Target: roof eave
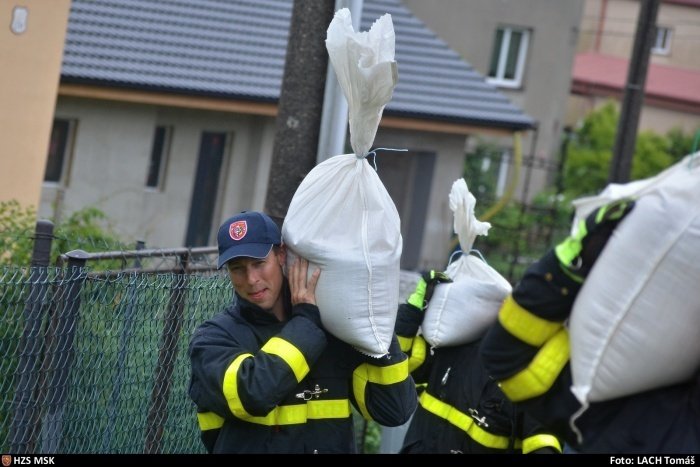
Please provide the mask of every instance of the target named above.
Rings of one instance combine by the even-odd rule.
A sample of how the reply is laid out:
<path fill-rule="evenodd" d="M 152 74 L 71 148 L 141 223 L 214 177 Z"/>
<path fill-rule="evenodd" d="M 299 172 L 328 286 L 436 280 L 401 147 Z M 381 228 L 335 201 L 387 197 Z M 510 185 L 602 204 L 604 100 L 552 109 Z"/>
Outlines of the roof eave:
<path fill-rule="evenodd" d="M 224 111 L 258 115 L 276 116 L 278 99 L 262 96 L 219 93 L 134 83 L 82 78 L 69 76 L 62 76 L 58 95 L 66 96 L 123 101 L 137 103 Z M 474 119 L 396 111 L 385 109 L 380 126 L 384 127 L 427 131 L 456 134 L 490 133 L 501 134 L 533 129 L 536 125 L 532 120 L 508 121 L 497 121 L 481 119 Z"/>

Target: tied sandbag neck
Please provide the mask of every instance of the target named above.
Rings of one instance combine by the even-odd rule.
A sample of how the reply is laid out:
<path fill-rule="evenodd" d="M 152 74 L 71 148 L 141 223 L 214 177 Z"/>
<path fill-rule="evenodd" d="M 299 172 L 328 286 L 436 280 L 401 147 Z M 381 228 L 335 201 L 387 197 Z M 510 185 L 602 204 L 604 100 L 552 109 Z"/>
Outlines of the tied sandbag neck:
<path fill-rule="evenodd" d="M 357 159 L 360 159 L 367 158 L 371 155 L 373 156 L 372 163 L 376 172 L 378 172 L 378 170 L 376 162 L 376 158 L 377 154 L 376 151 L 383 150 L 387 151 L 404 152 L 408 152 L 408 149 L 386 148 L 376 148 L 367 152 L 365 155 L 361 156 L 356 155 Z"/>
<path fill-rule="evenodd" d="M 456 249 L 450 256 L 448 260 L 448 267 L 454 261 L 457 254 L 461 255 L 465 253 L 460 249 Z M 467 254 L 468 255 L 472 255 L 470 254 L 475 253 L 482 261 L 488 265 L 488 263 L 480 251 L 476 249 L 472 248 L 472 250 L 471 248 Z"/>

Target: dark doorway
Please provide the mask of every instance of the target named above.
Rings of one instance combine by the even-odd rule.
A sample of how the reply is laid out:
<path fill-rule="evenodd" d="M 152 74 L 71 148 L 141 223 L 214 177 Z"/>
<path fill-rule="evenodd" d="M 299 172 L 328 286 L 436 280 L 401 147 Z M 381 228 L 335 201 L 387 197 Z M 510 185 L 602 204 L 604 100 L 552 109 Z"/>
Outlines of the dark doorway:
<path fill-rule="evenodd" d="M 427 210 L 432 182 L 435 160 L 435 154 L 431 152 L 398 152 L 380 151 L 376 161 L 378 169 L 378 174 L 395 204 L 401 219 L 401 231 L 403 239 L 403 247 L 401 259 L 401 269 L 416 270 L 419 264 L 421 246 L 426 222 Z"/>
<path fill-rule="evenodd" d="M 209 245 L 214 209 L 216 204 L 221 170 L 226 141 L 226 133 L 214 132 L 203 132 L 200 143 L 199 154 L 191 202 L 185 245 L 189 247 Z"/>

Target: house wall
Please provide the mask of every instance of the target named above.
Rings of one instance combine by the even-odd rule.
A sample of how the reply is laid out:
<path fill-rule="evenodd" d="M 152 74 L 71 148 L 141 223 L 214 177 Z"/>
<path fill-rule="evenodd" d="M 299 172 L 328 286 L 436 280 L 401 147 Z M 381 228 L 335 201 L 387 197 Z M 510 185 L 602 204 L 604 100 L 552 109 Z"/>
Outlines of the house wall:
<path fill-rule="evenodd" d="M 262 210 L 264 206 L 274 139 L 275 121 L 273 117 L 256 116 L 71 97 L 59 97 L 55 117 L 77 120 L 69 177 L 65 186 L 44 183 L 40 216 L 58 219 L 86 206 L 94 206 L 105 212 L 110 221 L 110 227 L 125 241 L 144 240 L 149 248 L 183 246 L 186 231 L 201 131 L 222 131 L 231 135 L 223 164 L 219 199 L 215 211 L 210 244 L 215 244 L 216 229 L 222 220 L 244 209 Z M 418 269 L 445 267 L 453 219 L 448 203 L 448 196 L 453 182 L 463 174 L 465 136 L 380 128 L 374 142 L 376 147 L 400 148 L 436 153 L 433 179 L 424 182 L 431 184 L 427 211 L 428 217 L 419 224 L 424 228 Z M 173 126 L 173 133 L 162 190 L 147 189 L 145 183 L 155 125 Z M 377 159 L 378 169 L 382 169 L 381 154 Z"/>
<path fill-rule="evenodd" d="M 640 4 L 639 0 L 586 0 L 577 51 L 582 52 L 594 51 L 600 54 L 629 59 L 632 53 Z M 698 53 L 698 38 L 700 38 L 700 7 L 660 2 L 657 18 L 657 25 L 672 28 L 671 50 L 668 56 L 652 53 L 650 57 L 650 64 L 700 70 L 700 53 Z M 690 135 L 698 130 L 700 123 L 697 114 L 662 108 L 646 99 L 640 112 L 639 131 L 650 130 L 663 135 L 670 129 L 680 128 Z M 584 96 L 572 94 L 569 98 L 566 120 L 573 126 L 580 122 L 587 114 L 601 106 L 611 98 L 607 96 Z M 619 96 L 617 102 L 619 110 Z"/>
<path fill-rule="evenodd" d="M 0 201 L 15 199 L 25 206 L 37 206 L 39 202 L 41 182 L 43 178 L 61 65 L 70 0 L 24 0 L 20 2 L 0 2 L 0 128 Z M 24 32 L 14 33 L 11 29 L 15 7 L 25 7 L 28 14 Z"/>
<path fill-rule="evenodd" d="M 578 51 L 595 51 L 595 37 L 600 35 L 598 52 L 607 55 L 629 58 L 633 47 L 640 4 L 638 0 L 586 0 L 586 15 L 582 24 Z M 698 52 L 697 39 L 700 35 L 700 8 L 696 7 L 660 2 L 657 18 L 657 25 L 672 29 L 671 50 L 669 55 L 651 54 L 651 62 L 655 64 L 685 68 L 700 69 L 700 56 Z M 600 19 L 601 14 L 605 17 Z"/>
<path fill-rule="evenodd" d="M 448 257 L 449 242 L 453 229 L 453 214 L 449 207 L 448 198 L 453 182 L 462 176 L 464 171 L 464 146 L 465 136 L 384 129 L 380 127 L 374 142 L 374 147 L 403 148 L 413 151 L 435 152 L 436 156 L 432 181 L 425 181 L 431 184 L 427 213 L 427 218 L 423 221 L 424 229 L 419 262 L 417 269 L 421 270 L 434 268 L 439 269 L 446 267 Z M 381 152 L 377 159 L 378 171 L 382 171 Z"/>
<path fill-rule="evenodd" d="M 567 1 L 537 0 L 441 0 L 437 9 L 435 3 L 422 0 L 403 0 L 409 9 L 483 75 L 487 75 L 497 27 L 504 25 L 526 27 L 532 30 L 522 88 L 518 89 L 498 89 L 538 122 L 538 131 L 524 134 L 523 145 L 524 155 L 531 155 L 534 142 L 534 156 L 550 160 L 556 159 L 559 153 L 560 137 L 564 125 L 565 109 L 571 81 L 571 73 L 579 26 L 583 10 L 583 0 Z M 532 174 L 529 196 L 536 194 L 547 182 L 544 172 L 540 171 Z"/>
<path fill-rule="evenodd" d="M 94 206 L 104 211 L 113 222 L 111 227 L 126 239 L 144 240 L 149 247 L 175 247 L 184 244 L 200 140 L 201 131 L 221 131 L 229 134 L 228 148 L 225 154 L 220 185 L 220 200 L 215 210 L 212 232 L 213 245 L 217 227 L 225 218 L 244 209 L 262 209 L 267 186 L 267 179 L 274 135 L 274 119 L 221 112 L 173 108 L 66 97 L 60 97 L 57 104 L 56 117 L 77 120 L 69 178 L 66 185 L 44 184 L 41 199 L 40 216 L 57 219 L 86 206 Z M 162 191 L 146 188 L 145 183 L 155 125 L 173 126 L 173 131 Z"/>

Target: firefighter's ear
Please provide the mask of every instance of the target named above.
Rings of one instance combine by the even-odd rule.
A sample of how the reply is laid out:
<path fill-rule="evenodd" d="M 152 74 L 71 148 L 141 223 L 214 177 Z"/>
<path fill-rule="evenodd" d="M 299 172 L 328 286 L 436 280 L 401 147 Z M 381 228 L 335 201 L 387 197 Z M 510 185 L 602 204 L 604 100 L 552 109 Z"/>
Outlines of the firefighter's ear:
<path fill-rule="evenodd" d="M 286 264 L 286 253 L 287 255 L 286 245 L 282 244 L 274 247 L 276 251 L 277 260 L 279 265 L 284 268 Z"/>

